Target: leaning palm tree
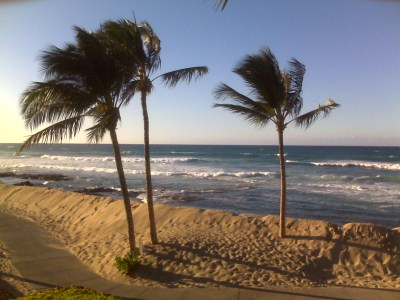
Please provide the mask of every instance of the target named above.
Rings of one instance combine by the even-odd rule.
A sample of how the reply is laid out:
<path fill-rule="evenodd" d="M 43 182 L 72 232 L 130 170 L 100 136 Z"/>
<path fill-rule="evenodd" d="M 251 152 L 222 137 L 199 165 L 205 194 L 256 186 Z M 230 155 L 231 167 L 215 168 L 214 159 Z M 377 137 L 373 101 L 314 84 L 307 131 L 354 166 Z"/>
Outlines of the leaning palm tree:
<path fill-rule="evenodd" d="M 33 131 L 44 124 L 51 124 L 32 135 L 20 146 L 18 153 L 37 143 L 49 143 L 61 142 L 66 138 L 73 138 L 81 130 L 85 119 L 90 118 L 93 122 L 93 126 L 86 129 L 88 141 L 98 143 L 108 132 L 111 138 L 124 204 L 128 226 L 129 247 L 131 252 L 135 251 L 134 225 L 130 201 L 122 163 L 120 149 L 116 131 L 120 118 L 120 107 L 128 102 L 132 96 L 130 85 L 131 80 L 134 73 L 135 61 L 130 53 L 123 52 L 112 49 L 95 33 L 88 32 L 81 28 L 75 26 L 76 38 L 75 43 L 67 45 L 63 48 L 52 46 L 42 54 L 40 58 L 45 79 L 43 82 L 35 82 L 24 91 L 21 100 L 21 111 L 26 127 Z"/>
<path fill-rule="evenodd" d="M 109 41 L 117 45 L 123 49 L 135 48 L 137 60 L 136 77 L 131 83 L 132 90 L 140 93 L 144 124 L 144 149 L 146 182 L 146 189 L 150 228 L 150 234 L 152 243 L 157 245 L 158 241 L 155 220 L 153 200 L 153 194 L 150 159 L 149 120 L 147 105 L 147 96 L 151 93 L 154 88 L 153 82 L 158 79 L 168 87 L 174 87 L 180 82 L 185 80 L 188 84 L 192 79 L 196 79 L 204 75 L 208 72 L 208 68 L 204 66 L 187 68 L 181 69 L 158 75 L 152 78 L 150 77 L 161 67 L 160 50 L 161 52 L 160 40 L 148 22 L 137 24 L 127 20 L 113 21 L 106 22 L 101 29 L 107 34 Z M 131 39 L 129 44 L 125 43 L 126 39 L 120 39 L 128 34 L 132 31 L 136 31 L 140 32 L 141 39 Z"/>
<path fill-rule="evenodd" d="M 305 66 L 297 60 L 293 58 L 289 63 L 289 69 L 281 71 L 275 57 L 268 48 L 265 47 L 260 50 L 258 54 L 246 56 L 232 71 L 240 76 L 250 89 L 250 96 L 243 95 L 226 84 L 220 84 L 214 92 L 215 98 L 218 100 L 230 99 L 232 103 L 215 103 L 213 107 L 221 107 L 240 115 L 256 126 L 263 127 L 270 122 L 274 123 L 279 137 L 279 151 L 281 182 L 280 211 L 280 237 L 285 237 L 286 199 L 286 179 L 284 153 L 283 136 L 284 131 L 289 124 L 293 122 L 298 126 L 307 128 L 314 123 L 321 114 L 325 117 L 329 115 L 331 111 L 340 105 L 331 100 L 323 105 L 319 105 L 317 109 L 311 111 L 300 115 L 303 104 L 303 100 L 301 96 L 303 79 L 305 72 Z"/>

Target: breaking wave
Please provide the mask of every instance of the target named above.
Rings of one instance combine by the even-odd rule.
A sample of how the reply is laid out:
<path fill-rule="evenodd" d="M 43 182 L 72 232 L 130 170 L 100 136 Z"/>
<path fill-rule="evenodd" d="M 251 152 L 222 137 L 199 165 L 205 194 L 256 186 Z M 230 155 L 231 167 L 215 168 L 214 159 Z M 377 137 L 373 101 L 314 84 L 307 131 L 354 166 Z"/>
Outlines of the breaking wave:
<path fill-rule="evenodd" d="M 201 178 L 212 178 L 227 177 L 250 178 L 261 177 L 274 176 L 275 172 L 263 172 L 249 171 L 233 172 L 211 171 L 196 172 L 174 171 L 160 171 L 154 170 L 151 172 L 153 176 L 179 176 Z M 42 165 L 38 164 L 37 165 L 29 164 L 20 164 L 18 165 L 14 165 L 14 168 L 34 168 L 38 169 L 59 170 L 69 171 L 73 172 L 80 171 L 86 172 L 107 173 L 117 173 L 116 168 L 99 167 L 91 166 L 80 166 L 76 165 L 72 166 L 60 165 L 52 165 L 46 164 Z M 145 174 L 144 169 L 133 169 L 125 168 L 125 174 L 129 174 L 136 175 Z"/>
<path fill-rule="evenodd" d="M 400 163 L 394 163 L 378 162 L 356 161 L 329 161 L 327 162 L 311 162 L 310 164 L 317 166 L 322 166 L 343 167 L 353 167 L 370 168 L 377 169 L 392 170 L 396 170 L 394 171 L 400 170 Z"/>
<path fill-rule="evenodd" d="M 43 159 L 61 161 L 73 161 L 96 162 L 113 162 L 115 161 L 114 157 L 109 156 L 105 157 L 70 156 L 62 156 L 46 155 L 42 155 L 41 158 Z M 177 163 L 187 163 L 201 161 L 201 160 L 196 158 L 190 157 L 179 158 L 175 157 L 161 157 L 159 158 L 151 158 L 151 162 L 154 163 L 170 164 Z M 144 158 L 139 158 L 141 157 L 136 158 L 134 157 L 130 158 L 122 158 L 123 162 L 130 163 L 144 163 Z"/>

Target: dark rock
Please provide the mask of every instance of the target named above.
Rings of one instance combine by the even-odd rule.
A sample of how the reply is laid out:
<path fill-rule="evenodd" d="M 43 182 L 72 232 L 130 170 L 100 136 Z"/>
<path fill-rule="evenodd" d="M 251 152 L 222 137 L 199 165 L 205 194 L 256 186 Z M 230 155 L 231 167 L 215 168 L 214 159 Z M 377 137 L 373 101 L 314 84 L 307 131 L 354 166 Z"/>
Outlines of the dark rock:
<path fill-rule="evenodd" d="M 26 181 L 22 182 L 14 184 L 14 186 L 34 186 L 34 184 L 33 184 L 29 181 Z"/>
<path fill-rule="evenodd" d="M 16 176 L 18 177 L 16 178 L 27 179 L 41 180 L 52 181 L 67 181 L 72 179 L 70 177 L 60 174 L 21 174 Z"/>
<path fill-rule="evenodd" d="M 0 173 L 0 177 L 10 177 L 24 179 L 36 180 L 55 181 L 66 181 L 71 180 L 71 178 L 67 176 L 60 174 L 17 174 L 13 172 L 2 172 L 4 173 Z"/>
<path fill-rule="evenodd" d="M 16 174 L 12 172 L 2 172 L 1 174 L 0 172 L 0 177 L 16 177 Z"/>
<path fill-rule="evenodd" d="M 91 195 L 102 195 L 107 193 L 118 194 L 122 195 L 122 194 L 119 190 L 112 188 L 100 187 L 96 187 L 94 188 L 86 188 L 79 190 L 78 190 L 74 192 L 81 193 Z M 133 191 L 129 191 L 128 193 L 130 197 L 134 198 L 138 196 L 141 193 Z"/>

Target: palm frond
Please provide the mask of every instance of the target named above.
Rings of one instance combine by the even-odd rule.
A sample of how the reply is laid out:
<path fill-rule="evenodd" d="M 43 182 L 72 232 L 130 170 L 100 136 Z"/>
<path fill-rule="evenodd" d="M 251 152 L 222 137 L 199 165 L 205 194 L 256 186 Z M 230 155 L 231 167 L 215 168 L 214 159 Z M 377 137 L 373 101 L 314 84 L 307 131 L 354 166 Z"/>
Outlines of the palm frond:
<path fill-rule="evenodd" d="M 95 124 L 91 127 L 85 130 L 87 133 L 87 141 L 97 143 L 101 141 L 108 129 L 109 130 L 116 130 L 117 124 L 121 119 L 119 108 L 114 106 L 110 107 L 106 103 L 102 103 L 87 111 L 87 115 L 93 118 Z"/>
<path fill-rule="evenodd" d="M 330 99 L 325 103 L 325 104 L 321 105 L 316 109 L 297 117 L 297 118 L 293 119 L 295 122 L 297 126 L 302 127 L 308 128 L 309 127 L 316 121 L 321 114 L 323 114 L 323 118 L 328 117 L 331 112 L 334 108 L 340 107 L 340 104 L 339 104 L 334 101 Z"/>
<path fill-rule="evenodd" d="M 276 114 L 273 108 L 263 101 L 255 101 L 244 95 L 238 92 L 229 86 L 225 84 L 220 84 L 213 92 L 215 98 L 220 100 L 231 99 L 236 105 L 240 105 L 250 109 L 254 111 L 258 111 L 263 114 L 265 118 L 273 118 Z"/>
<path fill-rule="evenodd" d="M 116 129 L 117 125 L 117 123 L 121 120 L 120 111 L 118 107 L 113 107 L 115 106 L 110 107 L 106 105 L 98 105 L 100 106 L 95 107 L 87 112 L 87 115 L 93 117 L 96 124 L 101 124 L 108 130 L 112 130 Z"/>
<path fill-rule="evenodd" d="M 46 51 L 44 51 L 40 58 L 42 69 L 46 79 L 55 79 L 55 78 L 79 82 L 83 85 L 91 86 L 93 90 L 99 93 L 103 93 L 110 85 L 114 83 L 113 78 L 116 78 L 114 63 L 106 53 L 106 49 L 104 47 L 94 34 L 90 33 L 79 27 L 75 27 L 77 41 L 75 45 L 62 49 L 52 46 Z"/>
<path fill-rule="evenodd" d="M 129 104 L 130 100 L 134 97 L 135 93 L 139 91 L 138 87 L 140 83 L 140 80 L 132 80 L 130 83 L 124 86 L 121 95 L 122 99 L 119 106 L 124 106 L 128 104 Z"/>
<path fill-rule="evenodd" d="M 87 141 L 89 142 L 98 143 L 102 140 L 104 136 L 107 131 L 106 127 L 104 126 L 103 122 L 100 122 L 85 130 L 87 133 Z"/>
<path fill-rule="evenodd" d="M 21 113 L 25 121 L 25 126 L 31 129 L 31 130 L 40 126 L 46 122 L 56 122 L 60 120 L 84 113 L 87 107 L 90 107 L 97 100 L 91 94 L 86 91 L 82 90 L 82 87 L 71 82 L 66 82 L 58 80 L 50 80 L 46 82 L 35 82 L 25 90 L 20 101 Z"/>
<path fill-rule="evenodd" d="M 199 66 L 201 67 L 196 67 L 186 68 L 165 73 L 157 77 L 152 80 L 153 81 L 158 78 L 161 78 L 162 82 L 167 86 L 172 88 L 176 86 L 178 82 L 185 81 L 188 83 L 190 83 L 192 79 L 197 79 L 203 76 L 208 73 L 208 68 L 204 66 Z"/>
<path fill-rule="evenodd" d="M 71 138 L 75 137 L 80 130 L 83 124 L 85 115 L 81 115 L 61 121 L 57 123 L 53 124 L 38 132 L 32 135 L 21 145 L 17 151 L 17 155 L 23 151 L 29 149 L 33 145 L 40 143 L 50 143 L 61 142 L 65 138 Z"/>
<path fill-rule="evenodd" d="M 301 95 L 304 76 L 306 71 L 305 66 L 296 59 L 292 58 L 289 62 L 289 68 L 288 73 L 290 77 L 290 87 L 288 91 L 287 101 L 285 109 L 291 116 L 295 117 L 299 115 L 303 105 L 303 101 Z"/>
<path fill-rule="evenodd" d="M 239 75 L 250 89 L 250 94 L 261 101 L 267 102 L 272 107 L 275 109 L 280 110 L 284 103 L 285 99 L 285 88 L 283 84 L 281 71 L 280 71 L 278 62 L 268 47 L 262 47 L 258 54 L 252 55 L 247 55 L 233 70 L 233 72 Z"/>
<path fill-rule="evenodd" d="M 216 7 L 217 10 L 220 9 L 222 10 L 220 11 L 224 10 L 228 2 L 228 0 L 217 0 Z"/>
<path fill-rule="evenodd" d="M 75 67 L 80 66 L 81 62 L 78 51 L 76 45 L 69 44 L 63 49 L 59 48 L 55 46 L 50 46 L 48 50 L 42 52 L 40 59 L 41 67 L 41 71 L 46 79 L 53 79 L 55 75 L 60 74 L 64 74 L 64 76 L 71 75 L 73 78 L 76 74 Z"/>
<path fill-rule="evenodd" d="M 271 119 L 272 118 L 267 118 L 264 114 L 260 112 L 240 105 L 230 104 L 215 103 L 213 106 L 214 108 L 219 107 L 221 107 L 235 114 L 237 114 L 243 117 L 251 123 L 257 127 L 263 127 L 268 124 Z"/>
<path fill-rule="evenodd" d="M 138 25 L 130 20 L 123 19 L 116 21 L 107 21 L 102 24 L 100 30 L 97 34 L 108 46 L 108 50 L 113 52 L 113 56 L 118 56 L 121 63 L 120 67 L 127 66 L 133 71 L 137 66 L 137 65 L 146 60 L 146 54 L 143 48 L 143 43 Z"/>
<path fill-rule="evenodd" d="M 160 40 L 148 22 L 144 21 L 138 25 L 139 32 L 140 32 L 143 43 L 145 47 L 146 59 L 146 68 L 149 75 L 159 69 L 161 65 L 160 53 L 161 49 L 161 42 Z"/>

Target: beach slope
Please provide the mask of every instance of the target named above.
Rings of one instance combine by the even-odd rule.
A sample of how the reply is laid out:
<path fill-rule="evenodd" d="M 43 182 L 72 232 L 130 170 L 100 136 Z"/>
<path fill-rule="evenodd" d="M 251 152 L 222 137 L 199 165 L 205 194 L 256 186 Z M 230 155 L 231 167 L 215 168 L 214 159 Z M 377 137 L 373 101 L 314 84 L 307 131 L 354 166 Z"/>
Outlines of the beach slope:
<path fill-rule="evenodd" d="M 128 250 L 127 229 L 122 201 L 104 197 L 86 195 L 44 188 L 12 186 L 0 184 L 0 210 L 36 222 L 65 243 L 72 253 L 97 273 L 112 280 L 139 285 L 174 287 L 200 286 L 212 286 L 248 287 L 338 285 L 391 288 L 400 288 L 400 231 L 370 224 L 351 223 L 341 226 L 322 221 L 294 219 L 288 219 L 287 224 L 289 238 L 278 239 L 278 216 L 237 215 L 223 211 L 155 205 L 157 224 L 161 244 L 154 246 L 150 245 L 147 210 L 146 204 L 132 202 L 137 240 L 144 244 L 144 264 L 131 278 L 121 275 L 114 266 L 114 257 L 123 254 Z"/>

